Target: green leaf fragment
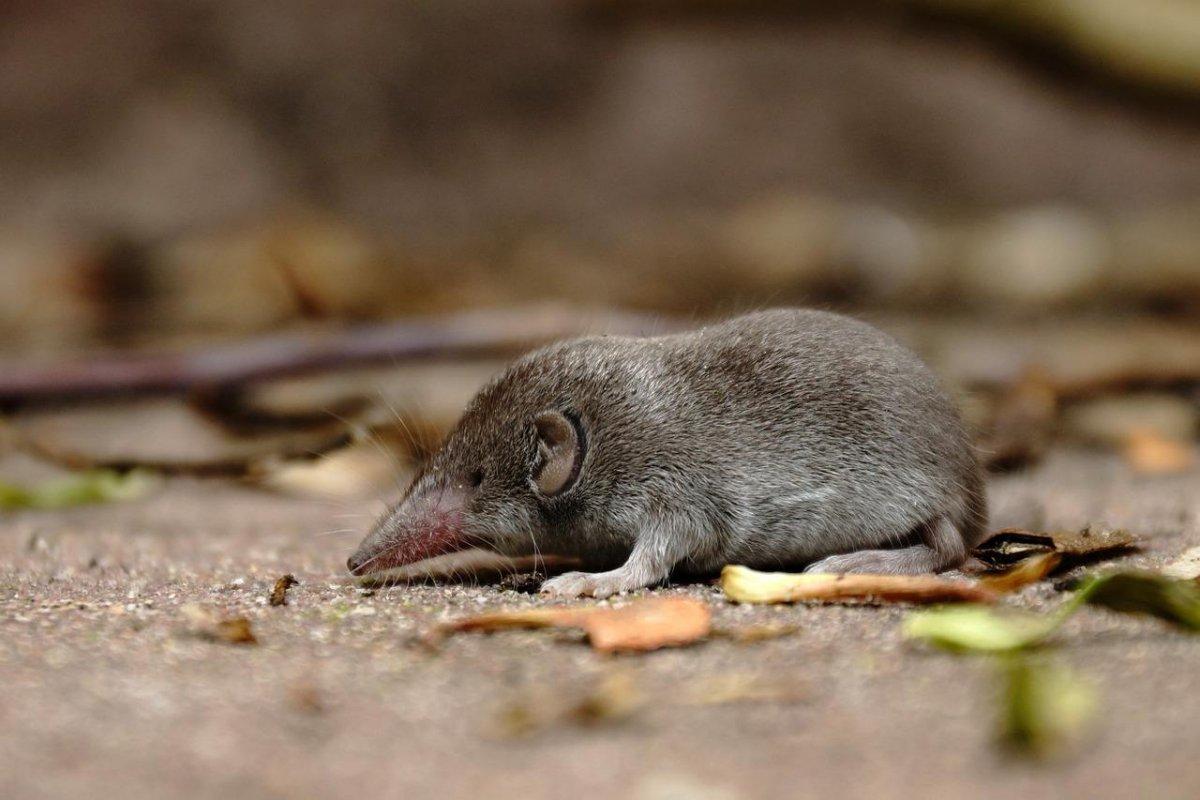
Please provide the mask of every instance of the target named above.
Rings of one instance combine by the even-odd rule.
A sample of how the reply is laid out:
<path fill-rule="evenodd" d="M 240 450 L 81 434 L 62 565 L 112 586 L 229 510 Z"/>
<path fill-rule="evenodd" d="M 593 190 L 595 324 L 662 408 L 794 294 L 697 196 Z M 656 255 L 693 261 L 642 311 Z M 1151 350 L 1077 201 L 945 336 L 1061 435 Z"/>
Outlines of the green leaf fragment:
<path fill-rule="evenodd" d="M 1077 591 L 1071 605 L 1076 606 L 1084 603 L 1102 606 L 1120 612 L 1151 615 L 1192 631 L 1200 631 L 1200 585 L 1190 580 L 1183 580 L 1149 572 L 1119 572 L 1088 579 Z"/>
<path fill-rule="evenodd" d="M 1037 757 L 1047 756 L 1059 751 L 1082 734 L 1094 718 L 1097 708 L 1096 692 L 1090 684 L 1065 667 L 1023 655 L 1016 655 L 1000 660 L 1004 686 L 1000 723 L 1000 735 L 1003 742 L 1020 754 Z"/>
<path fill-rule="evenodd" d="M 1012 612 L 997 612 L 981 605 L 960 605 L 943 607 L 909 614 L 904 623 L 904 633 L 908 638 L 923 639 L 941 648 L 962 653 L 1006 653 L 1037 645 L 1051 633 L 1059 622 L 1055 617 L 1042 617 Z"/>
<path fill-rule="evenodd" d="M 32 487 L 25 487 L 0 481 L 0 510 L 30 509 L 58 509 L 87 504 L 115 502 L 133 499 L 143 495 L 155 484 L 155 477 L 145 470 L 134 470 L 127 473 L 120 473 L 110 470 L 92 470 Z"/>

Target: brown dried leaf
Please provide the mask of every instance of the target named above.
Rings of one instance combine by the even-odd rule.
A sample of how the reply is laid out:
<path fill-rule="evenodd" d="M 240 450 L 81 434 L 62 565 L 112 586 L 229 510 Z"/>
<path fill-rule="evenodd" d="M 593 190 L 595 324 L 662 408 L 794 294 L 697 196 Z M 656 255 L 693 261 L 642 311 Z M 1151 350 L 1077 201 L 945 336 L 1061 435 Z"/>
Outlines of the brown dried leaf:
<path fill-rule="evenodd" d="M 591 728 L 621 723 L 636 715 L 645 706 L 645 698 L 638 690 L 632 675 L 624 670 L 605 675 L 583 694 L 573 694 L 565 698 L 549 693 L 525 694 L 501 707 L 492 725 L 492 735 L 506 739 L 527 737 L 552 728 L 569 725 Z"/>
<path fill-rule="evenodd" d="M 730 628 L 722 628 L 714 629 L 713 636 L 725 638 L 740 644 L 754 643 L 789 636 L 799 633 L 801 629 L 799 625 L 783 623 L 767 623 L 763 624 Z"/>
<path fill-rule="evenodd" d="M 254 635 L 250 621 L 243 616 L 220 619 L 211 609 L 190 602 L 179 609 L 187 622 L 190 634 L 206 640 L 234 644 L 258 644 L 257 639 Z"/>
<path fill-rule="evenodd" d="M 782 603 L 809 600 L 834 601 L 853 599 L 873 599 L 891 602 L 933 603 L 940 602 L 971 602 L 990 603 L 996 599 L 996 593 L 989 589 L 970 582 L 950 580 L 931 575 L 796 574 L 759 572 L 746 567 L 730 565 L 722 569 L 721 586 L 728 598 L 739 603 Z"/>
<path fill-rule="evenodd" d="M 323 714 L 327 708 L 321 692 L 315 684 L 304 682 L 300 682 L 289 687 L 287 693 L 287 700 L 290 706 L 295 710 L 310 714 Z"/>
<path fill-rule="evenodd" d="M 795 682 L 769 681 L 756 676 L 739 673 L 733 673 L 707 677 L 695 682 L 686 689 L 681 702 L 688 705 L 718 705 L 763 702 L 778 704 L 800 702 L 809 699 L 810 693 L 806 687 Z"/>
<path fill-rule="evenodd" d="M 1146 475 L 1167 475 L 1190 471 L 1196 463 L 1196 454 L 1194 448 L 1188 443 L 1168 438 L 1157 432 L 1147 429 L 1132 431 L 1126 438 L 1123 451 L 1124 459 L 1134 471 Z"/>
<path fill-rule="evenodd" d="M 644 700 L 630 672 L 621 671 L 608 674 L 589 692 L 569 709 L 569 716 L 575 723 L 585 726 L 596 726 L 624 720 L 631 717 L 644 706 Z"/>
<path fill-rule="evenodd" d="M 1042 580 L 1057 568 L 1062 560 L 1062 555 L 1057 552 L 1051 551 L 1035 555 L 1020 562 L 1014 567 L 1006 572 L 992 575 L 987 575 L 980 578 L 980 584 L 998 593 L 1010 593 L 1028 585 Z"/>
<path fill-rule="evenodd" d="M 473 631 L 490 631 L 520 628 L 583 628 L 593 648 L 602 652 L 644 651 L 690 644 L 707 636 L 711 628 L 711 612 L 704 602 L 688 598 L 657 598 L 637 601 L 623 607 L 565 607 L 535 608 L 487 614 L 467 618 L 442 627 L 442 632 Z"/>
<path fill-rule="evenodd" d="M 1070 564 L 1117 555 L 1137 548 L 1138 538 L 1124 529 L 1094 529 L 1089 526 L 1079 531 L 1036 532 L 1017 528 L 1005 528 L 994 533 L 971 552 L 976 558 L 993 568 L 1006 567 L 1040 554 L 1055 552 L 1063 556 L 1065 562 Z"/>
<path fill-rule="evenodd" d="M 279 578 L 275 583 L 269 598 L 269 604 L 274 607 L 282 606 L 287 604 L 287 592 L 290 587 L 299 583 L 295 576 L 289 573 Z"/>

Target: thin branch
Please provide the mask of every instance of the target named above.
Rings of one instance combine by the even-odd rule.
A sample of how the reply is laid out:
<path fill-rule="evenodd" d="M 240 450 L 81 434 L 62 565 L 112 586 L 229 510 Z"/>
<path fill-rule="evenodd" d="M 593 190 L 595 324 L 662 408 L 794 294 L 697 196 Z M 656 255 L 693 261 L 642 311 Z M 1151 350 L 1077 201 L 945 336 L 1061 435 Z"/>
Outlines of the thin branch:
<path fill-rule="evenodd" d="M 377 363 L 397 363 L 429 358 L 511 354 L 561 338 L 594 333 L 649 334 L 675 327 L 653 315 L 585 311 L 554 305 L 510 310 L 473 311 L 333 330 L 284 332 L 191 351 L 150 354 L 107 354 L 87 359 L 47 364 L 0 364 L 0 402 L 63 399 L 88 399 L 116 395 L 188 392 L 324 370 L 331 370 Z"/>

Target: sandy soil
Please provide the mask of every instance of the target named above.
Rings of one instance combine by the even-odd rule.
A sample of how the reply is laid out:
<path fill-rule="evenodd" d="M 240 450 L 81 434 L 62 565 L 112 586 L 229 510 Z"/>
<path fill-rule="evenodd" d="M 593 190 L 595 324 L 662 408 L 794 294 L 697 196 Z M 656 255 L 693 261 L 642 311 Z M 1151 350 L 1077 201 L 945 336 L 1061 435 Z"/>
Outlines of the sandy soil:
<path fill-rule="evenodd" d="M 1102 693 L 1102 720 L 1077 754 L 1045 766 L 1014 761 L 994 745 L 995 677 L 988 662 L 936 653 L 902 640 L 900 607 L 740 607 L 725 603 L 716 589 L 705 584 L 659 590 L 703 598 L 723 629 L 780 621 L 799 626 L 793 635 L 747 644 L 721 637 L 686 649 L 623 657 L 599 657 L 573 633 L 541 631 L 457 636 L 431 651 L 419 636 L 436 622 L 474 611 L 539 604 L 521 583 L 398 587 L 367 593 L 341 582 L 341 565 L 375 508 L 282 497 L 225 482 L 176 479 L 142 500 L 125 504 L 0 516 L 0 797 L 140 798 L 565 796 L 658 798 L 860 797 L 1045 797 L 1052 796 L 1196 798 L 1200 788 L 1200 640 L 1150 621 L 1086 609 L 1061 632 L 1058 657 L 1092 679 Z M 1200 475 L 1143 479 L 1107 457 L 1061 451 L 1031 473 L 992 480 L 993 523 L 1077 527 L 1090 523 L 1127 526 L 1148 537 L 1148 549 L 1128 561 L 1153 566 L 1200 542 Z M 569 711 L 616 673 L 633 686 L 642 704 L 627 718 L 583 725 Z M 251 618 L 257 646 L 206 641 L 186 634 L 189 602 Z M 1062 600 L 1052 585 L 1022 591 L 1013 603 L 1043 609 Z M 265 603 L 273 581 L 286 572 L 300 579 L 282 608 Z M 729 685 L 758 687 L 767 697 L 714 702 Z"/>

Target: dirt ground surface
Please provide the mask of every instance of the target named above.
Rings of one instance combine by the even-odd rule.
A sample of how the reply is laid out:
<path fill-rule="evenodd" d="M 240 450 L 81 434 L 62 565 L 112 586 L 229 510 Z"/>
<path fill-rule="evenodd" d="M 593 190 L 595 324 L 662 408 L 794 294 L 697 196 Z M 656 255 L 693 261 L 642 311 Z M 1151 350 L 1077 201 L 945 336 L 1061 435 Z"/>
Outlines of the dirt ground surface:
<path fill-rule="evenodd" d="M 9 513 L 0 518 L 0 797 L 149 798 L 628 797 L 636 800 L 795 797 L 885 798 L 1200 797 L 1200 640 L 1151 621 L 1085 608 L 1060 631 L 1057 657 L 1094 681 L 1101 696 L 1101 719 L 1077 753 L 1047 765 L 1009 758 L 995 743 L 996 677 L 989 662 L 935 652 L 902 639 L 904 608 L 892 606 L 732 606 L 710 585 L 673 587 L 640 594 L 687 594 L 709 603 L 722 630 L 773 622 L 795 624 L 795 633 L 751 644 L 720 637 L 686 649 L 604 658 L 571 632 L 529 631 L 458 635 L 431 649 L 419 636 L 437 623 L 473 612 L 543 603 L 521 580 L 492 585 L 403 586 L 367 592 L 342 582 L 344 560 L 378 508 L 285 497 L 228 482 L 173 479 L 140 501 L 59 511 Z M 1107 456 L 1062 450 L 1031 472 L 992 479 L 993 528 L 1013 524 L 1076 528 L 1088 523 L 1127 527 L 1147 537 L 1147 548 L 1125 562 L 1156 567 L 1200 542 L 1200 475 L 1142 478 Z M 189 602 L 250 618 L 258 645 L 235 645 L 187 635 Z M 640 704 L 627 719 L 586 722 L 569 712 L 614 675 L 633 686 Z M 1063 600 L 1049 583 L 1022 590 L 1012 604 L 1047 610 Z M 274 580 L 287 572 L 299 578 L 284 607 L 266 601 Z M 30 476 L 19 464 L 0 464 L 0 474 Z M 763 686 L 762 696 L 728 687 Z"/>

